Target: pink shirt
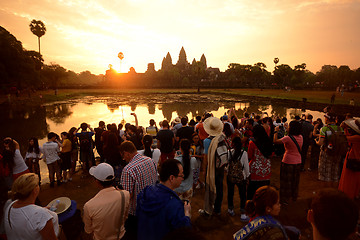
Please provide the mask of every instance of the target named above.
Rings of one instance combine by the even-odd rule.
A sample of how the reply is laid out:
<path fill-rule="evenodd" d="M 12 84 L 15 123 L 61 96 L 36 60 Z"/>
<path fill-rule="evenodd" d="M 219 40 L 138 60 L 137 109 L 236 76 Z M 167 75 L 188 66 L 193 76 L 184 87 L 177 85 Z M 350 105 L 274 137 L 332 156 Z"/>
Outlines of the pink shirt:
<path fill-rule="evenodd" d="M 285 153 L 283 157 L 282 162 L 288 164 L 300 164 L 301 162 L 301 155 L 298 150 L 297 147 L 293 141 L 289 136 L 286 136 L 280 139 L 283 143 L 285 148 Z M 293 136 L 297 142 L 300 148 L 300 150 L 303 144 L 303 139 L 302 135 L 298 135 L 300 136 Z"/>
<path fill-rule="evenodd" d="M 129 191 L 123 190 L 125 198 L 125 206 L 121 206 L 121 196 L 120 191 L 112 187 L 111 187 L 100 190 L 96 196 L 84 204 L 84 212 L 83 219 L 85 226 L 85 232 L 94 234 L 94 239 L 98 240 L 102 239 L 113 240 L 117 239 L 117 233 L 119 229 L 120 219 L 122 219 L 122 225 L 120 231 L 119 237 L 121 238 L 125 233 L 124 223 L 127 218 L 129 209 L 130 200 L 130 196 Z M 120 216 L 122 207 L 125 207 L 123 216 Z"/>

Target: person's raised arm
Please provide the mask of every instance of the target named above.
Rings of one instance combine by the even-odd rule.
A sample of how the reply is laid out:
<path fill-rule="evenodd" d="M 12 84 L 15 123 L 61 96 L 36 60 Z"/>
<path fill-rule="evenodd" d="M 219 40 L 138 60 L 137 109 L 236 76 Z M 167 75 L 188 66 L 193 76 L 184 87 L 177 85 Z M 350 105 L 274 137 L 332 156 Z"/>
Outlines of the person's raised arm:
<path fill-rule="evenodd" d="M 135 119 L 135 126 L 138 127 L 138 119 L 136 113 L 131 113 L 131 115 L 133 115 Z"/>

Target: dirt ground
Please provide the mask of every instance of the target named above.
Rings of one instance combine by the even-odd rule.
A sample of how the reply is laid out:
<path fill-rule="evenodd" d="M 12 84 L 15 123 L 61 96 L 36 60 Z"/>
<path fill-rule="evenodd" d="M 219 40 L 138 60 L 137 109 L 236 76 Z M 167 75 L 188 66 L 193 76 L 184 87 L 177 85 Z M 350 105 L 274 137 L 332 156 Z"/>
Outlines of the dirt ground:
<path fill-rule="evenodd" d="M 240 220 L 240 199 L 235 190 L 234 202 L 236 215 L 232 217 L 227 214 L 227 188 L 225 180 L 224 183 L 224 197 L 222 207 L 222 212 L 221 216 L 214 216 L 208 219 L 204 218 L 198 214 L 198 210 L 203 207 L 203 203 L 204 189 L 200 189 L 196 191 L 191 203 L 192 209 L 192 222 L 195 228 L 207 239 L 219 240 L 232 239 L 233 234 L 245 225 Z M 298 200 L 286 206 L 282 206 L 278 220 L 284 225 L 290 225 L 295 226 L 301 230 L 302 235 L 302 239 L 312 239 L 312 231 L 311 226 L 306 219 L 307 212 L 311 198 L 315 192 L 324 187 L 323 183 L 317 180 L 317 171 L 306 171 L 301 173 L 300 179 L 299 196 Z M 65 196 L 77 202 L 78 208 L 82 210 L 84 204 L 100 190 L 96 188 L 93 178 L 91 176 L 83 174 L 81 168 L 73 177 L 73 181 L 61 185 L 54 188 L 50 188 L 48 183 L 41 186 L 41 190 L 39 198 L 42 204 L 46 205 L 52 200 L 56 198 Z M 272 162 L 272 170 L 271 185 L 279 189 L 280 167 L 281 159 L 277 157 L 273 157 Z M 359 200 L 358 205 L 360 206 Z"/>

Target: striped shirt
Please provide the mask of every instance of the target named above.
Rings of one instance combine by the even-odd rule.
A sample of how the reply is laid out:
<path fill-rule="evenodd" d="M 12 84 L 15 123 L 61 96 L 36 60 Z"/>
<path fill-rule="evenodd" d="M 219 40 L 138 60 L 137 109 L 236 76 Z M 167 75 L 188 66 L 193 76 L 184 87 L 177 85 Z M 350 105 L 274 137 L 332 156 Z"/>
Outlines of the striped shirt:
<path fill-rule="evenodd" d="M 136 207 L 137 195 L 147 186 L 155 184 L 157 180 L 157 170 L 155 162 L 151 158 L 137 154 L 133 158 L 124 168 L 122 172 L 121 179 L 121 184 L 124 189 L 130 192 L 130 194 L 133 194 L 130 204 L 129 214 L 134 215 L 135 217 L 136 211 Z"/>

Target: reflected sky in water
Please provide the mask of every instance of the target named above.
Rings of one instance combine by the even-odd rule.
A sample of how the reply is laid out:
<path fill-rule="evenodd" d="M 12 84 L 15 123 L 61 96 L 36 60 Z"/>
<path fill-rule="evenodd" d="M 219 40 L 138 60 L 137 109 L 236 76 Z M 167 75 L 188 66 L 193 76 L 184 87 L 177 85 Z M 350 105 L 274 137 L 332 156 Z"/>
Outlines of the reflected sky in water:
<path fill-rule="evenodd" d="M 77 99 L 34 107 L 20 106 L 7 107 L 1 106 L 2 117 L 0 119 L 0 127 L 1 139 L 7 136 L 13 137 L 20 143 L 23 156 L 27 148 L 27 142 L 30 137 L 34 136 L 38 138 L 40 146 L 47 141 L 46 137 L 49 132 L 54 132 L 60 135 L 61 132 L 68 131 L 72 127 L 79 127 L 82 122 L 90 124 L 93 128 L 97 127 L 100 120 L 105 121 L 106 124 L 111 123 L 128 123 L 135 124 L 134 116 L 131 115 L 132 111 L 136 113 L 138 117 L 139 125 L 145 127 L 149 126 L 149 120 L 154 119 L 157 123 L 165 119 L 170 120 L 174 120 L 178 116 L 187 116 L 191 119 L 206 112 L 211 112 L 216 117 L 220 117 L 231 108 L 234 108 L 238 117 L 241 118 L 245 112 L 252 113 L 261 114 L 265 112 L 270 116 L 285 116 L 290 120 L 296 116 L 305 113 L 311 113 L 315 119 L 319 117 L 323 119 L 324 114 L 317 109 L 301 109 L 291 106 L 271 105 L 270 101 L 256 102 L 229 96 L 202 94 L 138 94 L 132 95 L 99 96 L 89 96 Z M 46 165 L 43 163 L 41 167 L 45 182 L 46 182 L 47 170 Z"/>

